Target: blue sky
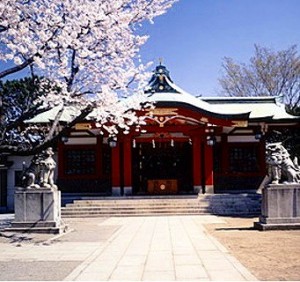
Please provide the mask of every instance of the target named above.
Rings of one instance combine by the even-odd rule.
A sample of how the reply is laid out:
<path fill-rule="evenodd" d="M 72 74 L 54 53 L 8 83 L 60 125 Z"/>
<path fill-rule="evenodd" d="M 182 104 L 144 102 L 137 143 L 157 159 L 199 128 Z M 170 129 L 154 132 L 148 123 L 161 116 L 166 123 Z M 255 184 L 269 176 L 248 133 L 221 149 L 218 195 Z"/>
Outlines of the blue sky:
<path fill-rule="evenodd" d="M 240 62 L 248 62 L 250 57 L 254 54 L 254 44 L 278 50 L 286 49 L 294 44 L 298 45 L 298 53 L 300 49 L 300 0 L 179 0 L 166 14 L 155 19 L 153 25 L 149 24 L 144 25 L 143 31 L 151 36 L 141 51 L 142 57 L 145 61 L 154 61 L 154 65 L 158 64 L 158 58 L 163 57 L 163 64 L 167 66 L 174 82 L 179 86 L 194 95 L 211 96 L 217 96 L 218 88 L 218 79 L 221 75 L 221 68 L 222 60 L 225 56 L 231 57 Z"/>
<path fill-rule="evenodd" d="M 141 49 L 143 62 L 154 61 L 153 70 L 160 57 L 163 58 L 163 64 L 167 66 L 174 82 L 179 86 L 194 95 L 211 96 L 217 96 L 219 88 L 218 80 L 221 76 L 221 68 L 222 60 L 225 56 L 231 57 L 239 62 L 248 62 L 254 51 L 254 44 L 279 50 L 285 49 L 294 44 L 298 45 L 298 50 L 300 54 L 300 0 L 179 0 L 166 14 L 154 19 L 154 24 L 145 24 L 142 29 L 142 33 L 151 35 L 148 41 Z M 12 76 L 17 78 L 23 76 L 25 72 Z"/>

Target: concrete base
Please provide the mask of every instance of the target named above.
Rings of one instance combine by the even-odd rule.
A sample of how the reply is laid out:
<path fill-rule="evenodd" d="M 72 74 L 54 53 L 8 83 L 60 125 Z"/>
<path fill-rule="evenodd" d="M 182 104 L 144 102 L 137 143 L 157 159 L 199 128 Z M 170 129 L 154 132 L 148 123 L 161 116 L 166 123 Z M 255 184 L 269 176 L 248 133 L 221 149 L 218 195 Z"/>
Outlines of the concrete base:
<path fill-rule="evenodd" d="M 214 186 L 212 185 L 206 185 L 205 188 L 205 194 L 214 194 Z M 200 195 L 203 194 L 203 190 L 202 186 L 194 186 L 194 192 L 200 194 Z"/>
<path fill-rule="evenodd" d="M 254 228 L 261 231 L 281 230 L 300 230 L 300 224 L 294 224 L 288 223 L 290 224 L 266 224 L 259 222 L 254 222 Z"/>
<path fill-rule="evenodd" d="M 214 186 L 212 185 L 206 185 L 205 188 L 205 193 L 208 194 L 214 194 Z"/>
<path fill-rule="evenodd" d="M 112 187 L 112 196 L 121 196 L 121 188 L 119 187 Z"/>
<path fill-rule="evenodd" d="M 279 230 L 300 229 L 300 184 L 271 184 L 262 190 L 262 208 L 261 215 L 259 218 L 259 222 L 254 222 L 254 227 L 260 230 Z"/>
<path fill-rule="evenodd" d="M 61 196 L 60 192 L 56 189 L 25 189 L 17 187 L 14 195 L 15 213 L 15 219 L 12 223 L 10 227 L 6 229 L 6 231 L 13 232 L 24 232 L 47 233 L 52 233 L 54 234 L 62 232 L 65 228 L 61 221 Z"/>
<path fill-rule="evenodd" d="M 202 194 L 202 186 L 195 186 L 193 187 L 194 193 L 201 194 Z"/>
<path fill-rule="evenodd" d="M 128 187 L 124 187 L 124 196 L 131 196 L 132 194 L 132 187 L 130 186 L 126 186 Z"/>

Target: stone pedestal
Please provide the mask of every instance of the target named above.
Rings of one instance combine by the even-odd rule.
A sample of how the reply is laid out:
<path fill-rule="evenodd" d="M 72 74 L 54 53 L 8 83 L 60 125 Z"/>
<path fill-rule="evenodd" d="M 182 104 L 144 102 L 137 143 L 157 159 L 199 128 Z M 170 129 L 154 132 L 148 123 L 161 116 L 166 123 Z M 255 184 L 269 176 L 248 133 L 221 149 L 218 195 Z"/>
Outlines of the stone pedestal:
<path fill-rule="evenodd" d="M 118 197 L 121 196 L 121 188 L 119 187 L 112 187 L 112 196 Z"/>
<path fill-rule="evenodd" d="M 262 190 L 262 208 L 261 215 L 258 222 L 254 222 L 254 227 L 260 230 L 279 230 L 296 229 L 300 229 L 300 184 L 271 184 Z"/>
<path fill-rule="evenodd" d="M 202 186 L 196 185 L 194 185 L 193 188 L 193 192 L 197 194 L 202 194 Z"/>
<path fill-rule="evenodd" d="M 205 188 L 205 193 L 208 194 L 214 194 L 214 186 L 212 185 L 206 185 Z"/>
<path fill-rule="evenodd" d="M 126 186 L 128 187 L 124 187 L 124 196 L 131 196 L 132 194 L 132 187 L 130 186 Z"/>
<path fill-rule="evenodd" d="M 34 232 L 39 233 L 54 233 L 52 234 L 60 233 L 64 228 L 61 222 L 61 196 L 60 192 L 56 188 L 46 189 L 41 188 L 39 189 L 29 189 L 17 188 L 14 195 L 15 213 L 15 219 L 12 223 L 10 228 L 6 231 Z"/>

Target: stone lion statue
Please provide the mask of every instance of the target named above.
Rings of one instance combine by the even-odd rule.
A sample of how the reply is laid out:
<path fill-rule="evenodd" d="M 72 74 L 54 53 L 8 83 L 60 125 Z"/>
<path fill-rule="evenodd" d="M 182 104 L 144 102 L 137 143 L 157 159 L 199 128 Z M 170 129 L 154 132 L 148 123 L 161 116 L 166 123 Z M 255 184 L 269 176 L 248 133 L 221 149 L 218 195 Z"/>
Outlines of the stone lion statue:
<path fill-rule="evenodd" d="M 38 185 L 39 180 L 38 179 L 40 168 L 41 155 L 40 154 L 36 154 L 32 159 L 30 164 L 27 168 L 24 161 L 23 165 L 22 182 L 22 186 L 26 188 L 40 188 L 39 183 Z"/>
<path fill-rule="evenodd" d="M 51 146 L 44 151 L 44 157 L 41 161 L 41 165 L 40 180 L 41 186 L 47 188 L 56 187 L 56 185 L 54 183 L 54 172 L 56 165 L 56 163 L 52 157 L 54 154 Z"/>
<path fill-rule="evenodd" d="M 28 189 L 37 188 L 35 189 L 42 188 L 54 188 L 58 187 L 54 183 L 54 172 L 56 165 L 56 163 L 52 156 L 54 155 L 53 151 L 51 147 L 49 147 L 41 153 L 36 155 L 32 158 L 31 163 L 28 168 L 23 168 L 22 186 Z"/>
<path fill-rule="evenodd" d="M 300 183 L 300 169 L 296 161 L 294 162 L 292 161 L 288 152 L 281 143 L 271 143 L 266 145 L 266 163 L 269 165 L 268 170 L 269 180 L 267 184 L 292 183 Z"/>

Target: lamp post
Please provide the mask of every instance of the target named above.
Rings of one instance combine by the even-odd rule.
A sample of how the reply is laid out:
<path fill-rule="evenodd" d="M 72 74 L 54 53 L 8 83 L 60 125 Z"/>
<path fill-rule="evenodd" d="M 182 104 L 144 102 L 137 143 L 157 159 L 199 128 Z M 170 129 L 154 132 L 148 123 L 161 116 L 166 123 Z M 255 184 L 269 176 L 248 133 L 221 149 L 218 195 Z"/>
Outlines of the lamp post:
<path fill-rule="evenodd" d="M 109 137 L 108 139 L 108 143 L 111 148 L 115 148 L 117 145 L 117 138 L 115 137 Z"/>
<path fill-rule="evenodd" d="M 207 136 L 207 141 L 206 139 L 207 145 L 211 146 L 215 145 L 216 141 L 216 140 L 215 136 Z"/>

